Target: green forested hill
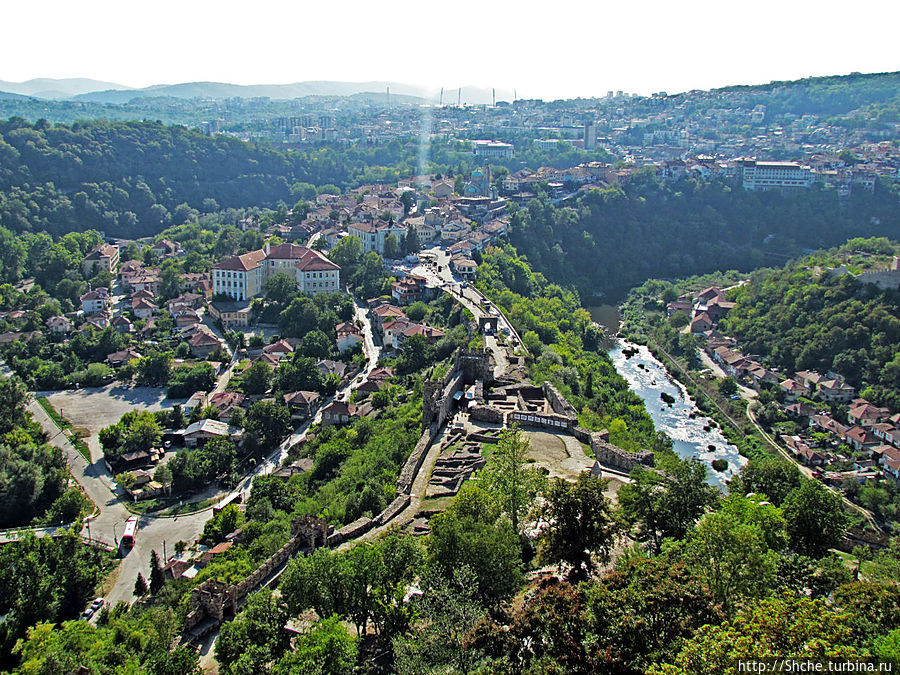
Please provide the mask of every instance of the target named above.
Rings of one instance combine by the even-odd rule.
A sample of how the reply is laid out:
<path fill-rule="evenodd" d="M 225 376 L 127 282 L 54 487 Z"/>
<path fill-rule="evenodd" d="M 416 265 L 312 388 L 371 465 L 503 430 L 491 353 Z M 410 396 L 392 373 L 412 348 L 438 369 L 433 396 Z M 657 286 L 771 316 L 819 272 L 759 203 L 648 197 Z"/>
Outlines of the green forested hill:
<path fill-rule="evenodd" d="M 737 304 L 723 323 L 723 331 L 740 339 L 744 352 L 763 355 L 772 364 L 791 372 L 804 369 L 833 370 L 843 375 L 855 386 L 873 388 L 865 397 L 900 408 L 900 291 L 882 291 L 873 285 L 862 283 L 851 274 L 836 274 L 825 269 L 871 260 L 852 251 L 896 251 L 896 246 L 882 240 L 855 240 L 836 250 L 814 254 L 791 263 L 783 269 L 759 271 L 749 282 L 732 292 Z"/>
<path fill-rule="evenodd" d="M 394 170 L 383 167 L 402 167 L 407 153 L 399 142 L 375 149 L 329 149 L 312 152 L 284 152 L 249 144 L 227 136 L 209 137 L 182 127 L 150 122 L 93 122 L 54 126 L 41 120 L 33 125 L 17 117 L 0 123 L 0 224 L 14 231 L 45 230 L 53 234 L 96 228 L 112 236 L 128 237 L 155 233 L 167 225 L 184 222 L 188 208 L 207 211 L 254 206 L 273 206 L 280 200 L 293 203 L 292 185 L 299 182 L 346 186 L 362 180 L 396 176 Z"/>
<path fill-rule="evenodd" d="M 583 298 L 638 284 L 650 278 L 675 278 L 727 269 L 749 270 L 779 264 L 811 250 L 838 244 L 853 236 L 883 235 L 900 238 L 900 201 L 890 188 L 879 185 L 874 194 L 860 191 L 842 202 L 835 191 L 816 188 L 787 194 L 776 192 L 747 192 L 735 184 L 718 181 L 683 180 L 674 184 L 662 184 L 649 174 L 638 174 L 622 187 L 590 191 L 569 206 L 555 207 L 545 200 L 535 200 L 513 216 L 511 239 L 519 253 L 526 255 L 533 267 L 555 282 L 578 287 Z"/>

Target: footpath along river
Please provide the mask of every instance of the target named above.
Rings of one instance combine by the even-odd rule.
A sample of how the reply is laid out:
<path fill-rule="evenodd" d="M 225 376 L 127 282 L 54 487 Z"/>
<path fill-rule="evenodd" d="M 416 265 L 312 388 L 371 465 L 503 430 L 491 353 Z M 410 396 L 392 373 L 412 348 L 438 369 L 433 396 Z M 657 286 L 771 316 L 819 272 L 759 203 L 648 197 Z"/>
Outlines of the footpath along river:
<path fill-rule="evenodd" d="M 641 397 L 657 429 L 672 437 L 674 449 L 680 457 L 697 457 L 706 464 L 708 482 L 724 490 L 726 482 L 747 462 L 735 446 L 728 443 L 719 429 L 710 425 L 711 420 L 702 414 L 680 384 L 669 376 L 665 368 L 646 347 L 627 343 L 619 338 L 610 344 L 609 354 L 617 370 L 627 381 L 631 389 Z M 613 335 L 618 331 L 621 318 L 616 307 L 610 304 L 587 307 L 594 321 L 603 326 L 609 335 Z M 720 473 L 711 467 L 711 462 L 716 459 L 725 459 L 728 463 L 728 468 Z M 660 397 L 663 392 L 675 399 L 670 406 Z M 625 349 L 636 350 L 630 358 L 625 356 Z"/>

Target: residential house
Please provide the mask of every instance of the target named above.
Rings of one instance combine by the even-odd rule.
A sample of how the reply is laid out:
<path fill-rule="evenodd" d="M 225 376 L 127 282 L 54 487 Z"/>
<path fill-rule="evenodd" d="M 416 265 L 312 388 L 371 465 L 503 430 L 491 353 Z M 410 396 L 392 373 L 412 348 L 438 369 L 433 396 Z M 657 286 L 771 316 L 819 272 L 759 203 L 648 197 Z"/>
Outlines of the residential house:
<path fill-rule="evenodd" d="M 170 240 L 164 238 L 154 244 L 151 248 L 152 253 L 159 259 L 175 255 L 178 251 L 178 245 Z"/>
<path fill-rule="evenodd" d="M 317 368 L 325 375 L 334 374 L 343 379 L 346 370 L 346 366 L 343 362 L 325 359 L 318 361 Z"/>
<path fill-rule="evenodd" d="M 144 298 L 138 298 L 133 300 L 132 301 L 132 311 L 138 319 L 146 319 L 155 314 L 158 309 L 155 304 Z"/>
<path fill-rule="evenodd" d="M 424 298 L 426 290 L 426 280 L 422 277 L 410 275 L 400 280 L 391 284 L 391 294 L 393 299 L 398 305 L 403 306 L 411 304 Z"/>
<path fill-rule="evenodd" d="M 809 389 L 811 393 L 814 393 L 818 383 L 824 379 L 822 375 L 814 371 L 801 371 L 796 373 L 795 374 L 794 379 L 802 385 Z"/>
<path fill-rule="evenodd" d="M 229 422 L 235 410 L 241 408 L 245 398 L 244 394 L 236 392 L 218 392 L 208 395 L 207 405 L 215 408 L 218 412 L 217 416 L 220 421 Z"/>
<path fill-rule="evenodd" d="M 705 312 L 701 312 L 693 318 L 690 324 L 690 329 L 691 333 L 696 334 L 703 333 L 712 329 L 714 324 L 710 316 Z"/>
<path fill-rule="evenodd" d="M 190 416 L 196 408 L 201 410 L 207 406 L 208 400 L 208 392 L 198 391 L 192 394 L 182 406 L 183 411 L 186 416 Z"/>
<path fill-rule="evenodd" d="M 443 179 L 432 184 L 432 194 L 439 199 L 443 199 L 451 197 L 454 193 L 454 186 L 453 181 L 447 179 Z"/>
<path fill-rule="evenodd" d="M 148 291 L 153 298 L 159 294 L 159 287 L 161 279 L 160 274 L 157 270 L 141 270 L 125 277 L 123 280 L 123 286 L 132 293 L 136 291 Z"/>
<path fill-rule="evenodd" d="M 208 419 L 203 419 L 188 426 L 184 432 L 184 438 L 185 444 L 189 447 L 196 447 L 201 446 L 213 438 L 229 438 L 233 440 L 239 440 L 243 435 L 243 429 L 236 427 L 232 427 L 223 421 Z"/>
<path fill-rule="evenodd" d="M 110 324 L 115 330 L 121 334 L 130 334 L 134 329 L 132 322 L 126 317 L 122 315 L 117 315 L 111 320 Z"/>
<path fill-rule="evenodd" d="M 693 304 L 689 301 L 672 301 L 667 304 L 667 316 L 669 318 L 678 313 L 682 313 L 688 315 L 692 314 Z"/>
<path fill-rule="evenodd" d="M 864 427 L 856 426 L 849 429 L 846 434 L 846 440 L 850 446 L 857 450 L 861 451 L 881 444 L 879 439 L 869 430 Z"/>
<path fill-rule="evenodd" d="M 322 422 L 323 426 L 338 425 L 347 424 L 360 417 L 359 406 L 342 401 L 336 400 L 322 410 Z"/>
<path fill-rule="evenodd" d="M 347 350 L 355 347 L 363 343 L 363 338 L 360 330 L 353 323 L 345 322 L 336 326 L 336 343 L 338 350 L 342 353 Z"/>
<path fill-rule="evenodd" d="M 199 314 L 193 310 L 188 310 L 178 314 L 175 318 L 175 323 L 176 327 L 181 328 L 193 325 L 199 324 L 201 320 Z"/>
<path fill-rule="evenodd" d="M 80 296 L 82 311 L 86 314 L 93 314 L 101 311 L 107 307 L 109 302 L 108 294 L 105 288 L 101 289 L 99 288 L 88 292 Z"/>
<path fill-rule="evenodd" d="M 851 424 L 866 427 L 872 427 L 883 419 L 886 419 L 890 413 L 888 409 L 875 406 L 867 402 L 864 402 L 859 405 L 854 406 L 849 409 L 847 414 L 848 420 Z"/>
<path fill-rule="evenodd" d="M 132 348 L 129 347 L 123 350 L 111 353 L 106 356 L 106 361 L 114 368 L 120 367 L 133 359 L 141 358 L 141 354 Z"/>
<path fill-rule="evenodd" d="M 383 303 L 373 308 L 372 310 L 378 330 L 383 334 L 384 328 L 384 324 L 389 321 L 403 320 L 407 320 L 405 312 L 398 307 L 387 303 Z"/>
<path fill-rule="evenodd" d="M 473 278 L 477 269 L 477 265 L 474 260 L 463 255 L 459 255 L 451 258 L 450 264 L 456 274 L 466 277 Z"/>
<path fill-rule="evenodd" d="M 312 416 L 319 402 L 320 397 L 319 393 L 307 391 L 297 391 L 283 395 L 284 400 L 291 413 L 292 417 L 298 419 L 306 419 Z"/>
<path fill-rule="evenodd" d="M 819 428 L 834 435 L 841 441 L 845 440 L 848 432 L 850 428 L 836 421 L 827 414 L 816 414 L 810 417 L 809 422 L 810 427 Z"/>
<path fill-rule="evenodd" d="M 801 397 L 808 397 L 810 393 L 809 389 L 799 382 L 793 379 L 786 379 L 780 383 L 780 387 L 785 394 L 785 400 L 791 403 L 795 402 Z"/>
<path fill-rule="evenodd" d="M 74 327 L 71 321 L 67 318 L 63 316 L 52 316 L 47 319 L 46 324 L 49 330 L 53 333 L 59 335 L 64 335 L 72 331 Z"/>
<path fill-rule="evenodd" d="M 221 302 L 214 302 L 209 305 L 209 312 L 210 316 L 220 321 L 224 329 L 230 329 L 244 327 L 248 327 L 250 322 L 250 301 L 243 301 Z"/>
<path fill-rule="evenodd" d="M 190 347 L 191 354 L 197 358 L 205 359 L 210 354 L 221 347 L 221 342 L 216 336 L 204 330 L 199 330 L 187 340 Z"/>
<path fill-rule="evenodd" d="M 853 399 L 856 395 L 856 389 L 849 385 L 843 379 L 834 378 L 820 381 L 817 383 L 816 396 L 826 401 L 846 403 Z"/>
<path fill-rule="evenodd" d="M 423 324 L 411 323 L 399 330 L 392 330 L 392 348 L 398 351 L 406 341 L 406 340 L 415 335 L 422 335 L 426 337 L 429 342 L 436 342 L 445 336 L 445 333 L 439 329 Z"/>

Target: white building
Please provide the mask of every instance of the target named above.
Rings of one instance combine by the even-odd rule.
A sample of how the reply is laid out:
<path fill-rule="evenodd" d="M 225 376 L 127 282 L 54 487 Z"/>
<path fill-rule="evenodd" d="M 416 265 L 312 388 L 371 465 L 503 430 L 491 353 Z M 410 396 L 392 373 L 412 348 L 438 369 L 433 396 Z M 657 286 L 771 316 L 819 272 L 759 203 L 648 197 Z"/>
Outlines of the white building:
<path fill-rule="evenodd" d="M 281 244 L 273 246 L 266 244 L 265 248 L 228 259 L 212 268 L 213 293 L 228 295 L 239 302 L 263 294 L 266 280 L 276 273 L 283 272 L 296 279 L 300 291 L 312 294 L 337 292 L 340 288 L 340 267 L 319 252 L 309 248 L 292 244 Z"/>
<path fill-rule="evenodd" d="M 794 188 L 808 188 L 813 184 L 814 176 L 810 167 L 801 165 L 795 162 L 770 162 L 750 160 L 741 161 L 743 187 L 750 191 L 760 190 Z"/>
<path fill-rule="evenodd" d="M 513 156 L 513 145 L 511 144 L 498 141 L 486 140 L 476 140 L 472 142 L 473 144 L 473 152 L 476 157 L 509 158 Z"/>

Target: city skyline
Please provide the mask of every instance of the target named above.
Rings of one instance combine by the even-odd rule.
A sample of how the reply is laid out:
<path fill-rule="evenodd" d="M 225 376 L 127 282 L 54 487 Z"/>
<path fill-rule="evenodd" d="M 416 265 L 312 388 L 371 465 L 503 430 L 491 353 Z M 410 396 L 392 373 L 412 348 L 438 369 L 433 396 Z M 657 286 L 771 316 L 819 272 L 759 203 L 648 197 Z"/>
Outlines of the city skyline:
<path fill-rule="evenodd" d="M 567 98 L 604 96 L 610 89 L 645 95 L 827 75 L 900 70 L 900 58 L 892 48 L 891 28 L 900 16 L 900 8 L 876 2 L 856 3 L 853 13 L 830 11 L 837 4 L 800 2 L 787 5 L 761 0 L 748 12 L 727 9 L 706 0 L 692 3 L 688 8 L 648 0 L 625 7 L 585 7 L 577 3 L 558 3 L 543 12 L 463 0 L 452 6 L 424 6 L 403 0 L 384 7 L 348 2 L 299 7 L 263 0 L 248 14 L 246 5 L 234 2 L 158 3 L 152 13 L 104 0 L 77 5 L 51 0 L 41 11 L 21 5 L 6 8 L 6 30 L 0 31 L 0 79 L 17 82 L 38 78 L 93 78 L 132 87 L 205 81 L 245 85 L 324 81 L 354 82 L 390 81 L 440 90 L 466 86 L 515 90 L 519 98 Z"/>

